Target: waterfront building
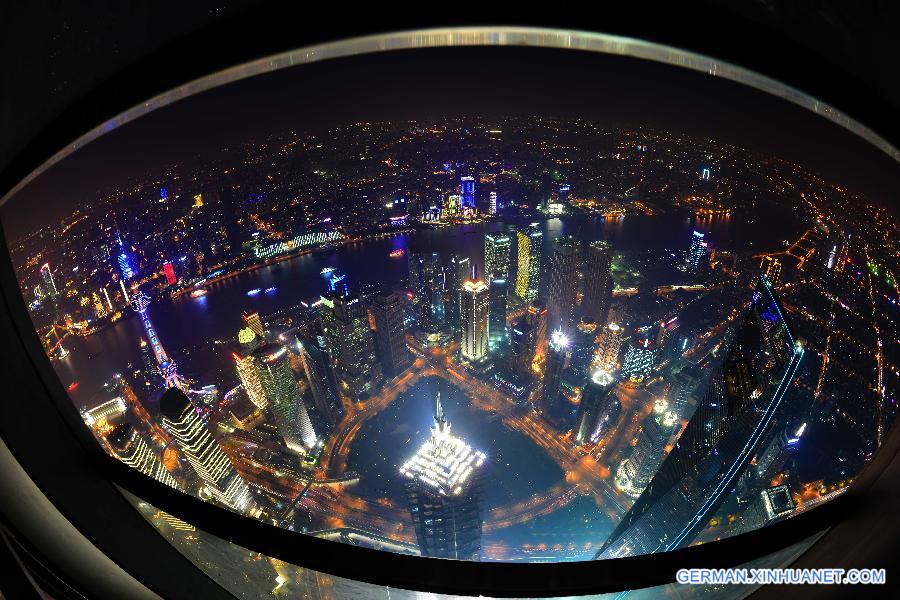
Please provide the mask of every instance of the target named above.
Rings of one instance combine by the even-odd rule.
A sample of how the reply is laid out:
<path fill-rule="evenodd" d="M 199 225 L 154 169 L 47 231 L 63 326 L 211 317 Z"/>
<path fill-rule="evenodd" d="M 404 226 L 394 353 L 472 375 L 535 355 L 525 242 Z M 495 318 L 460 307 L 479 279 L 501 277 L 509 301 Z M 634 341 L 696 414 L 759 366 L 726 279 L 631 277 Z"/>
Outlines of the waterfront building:
<path fill-rule="evenodd" d="M 175 481 L 171 475 L 165 468 L 160 459 L 150 448 L 139 433 L 131 424 L 123 423 L 118 425 L 107 435 L 106 439 L 117 458 L 124 463 L 153 478 L 172 487 L 176 487 Z"/>
<path fill-rule="evenodd" d="M 273 416 L 277 427 L 288 448 L 295 452 L 306 453 L 314 447 L 317 441 L 315 433 L 290 364 L 287 348 L 276 344 L 265 344 L 252 353 L 253 364 L 265 396 L 268 409 Z"/>
<path fill-rule="evenodd" d="M 297 342 L 301 361 L 310 389 L 313 401 L 319 414 L 331 424 L 336 424 L 343 415 L 344 411 L 339 397 L 333 372 L 329 362 L 327 352 L 314 341 L 305 339 Z"/>
<path fill-rule="evenodd" d="M 468 280 L 463 285 L 461 296 L 461 355 L 467 360 L 473 362 L 483 361 L 487 357 L 488 347 L 489 301 L 488 285 L 482 280 Z"/>
<path fill-rule="evenodd" d="M 578 444 L 595 443 L 603 437 L 612 427 L 618 419 L 621 408 L 619 401 L 615 394 L 615 380 L 609 372 L 596 369 L 586 381 L 583 387 L 582 397 L 577 414 L 574 440 Z"/>
<path fill-rule="evenodd" d="M 770 284 L 762 277 L 743 321 L 729 345 L 729 349 L 704 396 L 677 442 L 643 492 L 601 548 L 597 558 L 608 558 L 673 550 L 690 545 L 743 477 L 774 423 L 784 421 L 782 406 L 785 396 L 792 385 L 805 350 L 805 343 L 796 337 Z"/>
<path fill-rule="evenodd" d="M 489 290 L 489 353 L 500 355 L 508 342 L 507 315 L 507 304 L 508 284 L 506 279 L 500 278 L 490 279 Z"/>
<path fill-rule="evenodd" d="M 131 302 L 132 309 L 136 312 L 141 320 L 148 341 L 155 357 L 158 370 L 164 381 L 165 388 L 182 387 L 186 384 L 178 373 L 176 362 L 169 358 L 158 336 L 148 313 L 148 307 L 151 301 L 143 292 L 139 292 L 132 297 Z"/>
<path fill-rule="evenodd" d="M 385 290 L 375 295 L 372 304 L 372 312 L 375 325 L 375 339 L 377 351 L 385 377 L 393 377 L 404 371 L 410 366 L 412 359 L 406 343 L 406 329 L 404 321 L 405 307 L 404 299 L 397 292 Z"/>
<path fill-rule="evenodd" d="M 612 257 L 612 247 L 608 241 L 594 241 L 589 244 L 585 256 L 583 278 L 583 294 L 580 313 L 594 318 L 597 323 L 606 323 L 608 318 L 613 286 L 611 273 Z"/>
<path fill-rule="evenodd" d="M 632 383 L 637 384 L 645 380 L 651 373 L 655 365 L 657 350 L 656 344 L 651 340 L 647 338 L 643 338 L 636 335 L 627 348 L 622 362 L 621 373 L 621 377 L 628 380 Z"/>
<path fill-rule="evenodd" d="M 253 353 L 259 346 L 257 345 L 249 354 L 243 355 L 236 353 L 232 355 L 235 362 L 236 370 L 239 378 L 248 397 L 253 404 L 260 409 L 266 409 L 268 405 L 268 400 L 260 378 L 259 372 L 255 363 Z"/>
<path fill-rule="evenodd" d="M 475 208 L 475 177 L 470 175 L 468 176 L 462 176 L 460 179 L 460 195 L 462 208 Z"/>
<path fill-rule="evenodd" d="M 424 556 L 462 560 L 480 560 L 486 460 L 485 454 L 473 449 L 462 439 L 452 434 L 449 421 L 445 417 L 438 392 L 434 407 L 434 422 L 431 438 L 422 445 L 413 457 L 401 467 L 400 472 L 407 480 L 408 503 L 420 552 Z"/>
<path fill-rule="evenodd" d="M 554 239 L 550 263 L 547 299 L 548 315 L 548 325 L 553 332 L 558 329 L 567 334 L 571 334 L 574 325 L 576 296 L 578 283 L 577 278 L 577 271 L 579 255 L 577 239 L 573 236 L 564 236 Z"/>
<path fill-rule="evenodd" d="M 499 209 L 498 202 L 498 195 L 496 191 L 491 191 L 489 195 L 489 215 L 496 215 Z"/>
<path fill-rule="evenodd" d="M 485 235 L 484 262 L 484 276 L 487 280 L 500 279 L 508 280 L 510 275 L 510 267 L 512 244 L 512 237 L 506 233 L 498 232 L 496 233 L 488 233 Z"/>
<path fill-rule="evenodd" d="M 169 388 L 162 396 L 160 402 L 160 412 L 164 430 L 173 437 L 179 450 L 186 458 L 202 484 L 201 496 L 214 499 L 225 506 L 240 513 L 245 513 L 252 507 L 253 501 L 247 484 L 240 476 L 227 456 L 212 435 L 187 396 L 179 388 Z"/>
<path fill-rule="evenodd" d="M 555 330 L 551 336 L 549 342 L 543 380 L 540 405 L 542 412 L 549 413 L 555 409 L 560 395 L 563 371 L 568 365 L 571 354 L 571 346 L 569 338 L 560 330 Z"/>
<path fill-rule="evenodd" d="M 701 271 L 708 253 L 708 244 L 705 240 L 705 233 L 695 230 L 692 233 L 690 245 L 685 255 L 683 270 L 690 273 L 697 273 Z"/>
<path fill-rule="evenodd" d="M 524 302 L 532 302 L 537 298 L 539 291 L 541 271 L 541 257 L 543 233 L 539 228 L 532 226 L 525 230 L 517 231 L 518 262 L 515 293 Z"/>
<path fill-rule="evenodd" d="M 368 315 L 359 296 L 355 292 L 343 295 L 336 292 L 330 292 L 322 298 L 322 324 L 329 353 L 341 392 L 348 395 L 355 400 L 365 397 L 377 390 L 383 383 L 381 366 L 376 357 L 374 339 L 369 326 Z"/>

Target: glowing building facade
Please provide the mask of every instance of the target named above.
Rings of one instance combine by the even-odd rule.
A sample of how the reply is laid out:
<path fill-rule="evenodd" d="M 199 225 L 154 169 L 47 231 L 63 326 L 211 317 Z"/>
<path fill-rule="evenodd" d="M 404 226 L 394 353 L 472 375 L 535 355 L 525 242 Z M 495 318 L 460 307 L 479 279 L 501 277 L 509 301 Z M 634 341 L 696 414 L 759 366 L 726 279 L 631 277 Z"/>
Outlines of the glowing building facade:
<path fill-rule="evenodd" d="M 287 447 L 298 453 L 305 453 L 315 446 L 317 439 L 290 365 L 287 349 L 283 346 L 272 344 L 266 344 L 257 349 L 251 356 L 270 411 Z"/>
<path fill-rule="evenodd" d="M 473 362 L 483 361 L 487 356 L 488 351 L 489 301 L 488 285 L 482 280 L 468 280 L 463 285 L 461 296 L 461 354 L 467 360 Z"/>
<path fill-rule="evenodd" d="M 639 383 L 644 381 L 651 373 L 655 365 L 657 350 L 657 346 L 652 340 L 645 338 L 635 337 L 627 348 L 622 362 L 621 373 L 621 377 L 628 380 L 633 383 Z"/>
<path fill-rule="evenodd" d="M 486 460 L 485 454 L 473 449 L 462 439 L 453 435 L 444 413 L 438 393 L 434 409 L 434 423 L 431 438 L 422 445 L 414 456 L 401 467 L 400 472 L 407 480 L 408 504 L 421 554 L 425 556 L 463 560 L 480 560 Z"/>
<path fill-rule="evenodd" d="M 188 461 L 203 485 L 202 495 L 214 499 L 225 506 L 240 513 L 245 513 L 252 507 L 253 501 L 247 484 L 238 474 L 230 460 L 213 437 L 187 396 L 179 388 L 170 388 L 163 395 L 160 401 L 160 412 L 164 430 L 174 438 L 178 448 Z"/>
<path fill-rule="evenodd" d="M 535 227 L 531 227 L 527 230 L 517 232 L 518 264 L 515 291 L 516 295 L 524 302 L 533 302 L 537 297 L 539 292 L 541 269 L 541 257 L 543 232 Z"/>
<path fill-rule="evenodd" d="M 547 299 L 549 326 L 552 330 L 560 329 L 567 334 L 571 334 L 574 325 L 576 294 L 578 285 L 577 272 L 579 256 L 577 239 L 572 236 L 557 237 L 553 242 L 553 249 L 550 263 Z"/>
<path fill-rule="evenodd" d="M 124 463 L 153 478 L 172 487 L 176 487 L 175 480 L 162 464 L 159 457 L 153 452 L 135 428 L 131 424 L 124 423 L 117 426 L 107 435 L 106 439 L 117 458 Z"/>
<path fill-rule="evenodd" d="M 488 233 L 485 235 L 484 262 L 484 276 L 487 280 L 500 279 L 504 279 L 508 280 L 510 275 L 510 266 L 512 246 L 512 238 L 509 234 L 502 233 Z"/>
<path fill-rule="evenodd" d="M 578 444 L 596 443 L 609 431 L 618 419 L 621 409 L 619 401 L 614 392 L 615 388 L 615 381 L 610 373 L 596 369 L 584 384 L 582 397 L 577 416 L 574 441 Z"/>

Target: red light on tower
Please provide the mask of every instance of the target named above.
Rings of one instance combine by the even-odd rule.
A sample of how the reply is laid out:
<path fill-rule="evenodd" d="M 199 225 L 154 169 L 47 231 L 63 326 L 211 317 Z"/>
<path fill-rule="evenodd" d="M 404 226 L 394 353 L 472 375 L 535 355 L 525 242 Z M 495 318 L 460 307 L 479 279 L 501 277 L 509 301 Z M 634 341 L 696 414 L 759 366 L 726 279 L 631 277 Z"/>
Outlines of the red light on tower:
<path fill-rule="evenodd" d="M 168 285 L 172 285 L 176 283 L 177 279 L 175 275 L 174 268 L 171 262 L 166 262 L 163 266 L 163 272 L 165 276 Z"/>

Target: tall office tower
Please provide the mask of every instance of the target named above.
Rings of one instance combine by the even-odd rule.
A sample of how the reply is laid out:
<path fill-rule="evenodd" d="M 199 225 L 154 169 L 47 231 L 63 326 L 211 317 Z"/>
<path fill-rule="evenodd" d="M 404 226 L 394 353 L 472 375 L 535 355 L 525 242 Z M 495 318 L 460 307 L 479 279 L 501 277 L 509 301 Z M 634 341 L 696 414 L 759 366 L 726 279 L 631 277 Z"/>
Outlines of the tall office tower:
<path fill-rule="evenodd" d="M 461 354 L 467 361 L 476 362 L 482 361 L 487 357 L 488 347 L 489 301 L 488 285 L 483 280 L 469 280 L 464 283 L 461 298 Z"/>
<path fill-rule="evenodd" d="M 696 273 L 700 270 L 703 265 L 703 260 L 707 257 L 708 245 L 704 239 L 705 235 L 704 233 L 694 230 L 691 237 L 691 242 L 688 250 L 685 255 L 685 259 L 683 265 L 683 270 L 687 272 Z"/>
<path fill-rule="evenodd" d="M 177 364 L 169 358 L 160 341 L 147 311 L 150 300 L 143 292 L 139 292 L 132 297 L 131 304 L 133 310 L 138 313 L 156 360 L 157 366 L 167 388 L 176 387 L 181 387 L 185 385 L 183 380 L 177 371 Z"/>
<path fill-rule="evenodd" d="M 531 226 L 526 230 L 517 232 L 518 256 L 518 266 L 515 290 L 516 295 L 524 302 L 532 302 L 538 297 L 540 282 L 543 232 L 535 226 Z"/>
<path fill-rule="evenodd" d="M 460 190 L 461 204 L 463 208 L 475 208 L 475 180 L 474 176 L 463 176 L 460 180 Z"/>
<path fill-rule="evenodd" d="M 133 262 L 126 249 L 123 242 L 120 237 L 118 241 L 119 249 L 119 253 L 117 256 L 117 262 L 122 279 L 123 282 L 128 281 L 134 277 L 136 273 L 134 267 Z"/>
<path fill-rule="evenodd" d="M 619 356 L 621 349 L 623 339 L 624 329 L 616 323 L 610 322 L 603 328 L 598 337 L 595 362 L 597 368 L 612 373 L 617 369 L 619 362 Z"/>
<path fill-rule="evenodd" d="M 498 354 L 502 352 L 508 340 L 507 319 L 507 299 L 508 287 L 507 280 L 502 278 L 490 279 L 489 290 L 489 353 Z"/>
<path fill-rule="evenodd" d="M 575 440 L 576 444 L 596 443 L 615 423 L 619 416 L 621 406 L 615 392 L 615 380 L 609 372 L 596 369 L 584 384 L 581 401 L 577 415 L 577 425 L 575 431 Z"/>
<path fill-rule="evenodd" d="M 304 371 L 309 384 L 314 403 L 319 413 L 331 424 L 335 424 L 342 418 L 344 411 L 337 390 L 335 379 L 326 351 L 315 342 L 311 340 L 303 340 L 298 342 L 300 356 Z"/>
<path fill-rule="evenodd" d="M 629 483 L 626 492 L 636 499 L 647 486 L 664 458 L 666 446 L 677 422 L 677 415 L 672 411 L 668 409 L 668 404 L 664 401 L 659 401 L 655 406 L 653 412 L 644 419 L 638 440 L 624 466 L 624 473 Z"/>
<path fill-rule="evenodd" d="M 252 330 L 262 342 L 265 338 L 265 328 L 260 317 L 258 312 L 243 311 L 242 314 L 242 318 L 246 326 Z"/>
<path fill-rule="evenodd" d="M 761 261 L 760 267 L 762 272 L 773 285 L 779 285 L 781 281 L 782 265 L 780 260 L 772 256 L 764 256 Z"/>
<path fill-rule="evenodd" d="M 409 252 L 407 257 L 408 261 L 408 267 L 409 289 L 412 294 L 411 302 L 412 306 L 412 313 L 417 324 L 422 326 L 430 313 L 430 303 L 427 295 L 425 291 L 425 285 L 423 269 L 424 260 L 421 254 L 414 252 Z"/>
<path fill-rule="evenodd" d="M 451 434 L 449 423 L 443 413 L 440 396 L 438 392 L 434 413 L 434 422 L 431 438 L 422 445 L 414 456 L 401 467 L 400 473 L 407 478 L 408 502 L 421 554 L 425 556 L 463 560 L 480 560 L 482 528 L 483 492 L 485 481 L 485 454 L 471 448 L 465 441 Z"/>
<path fill-rule="evenodd" d="M 764 485 L 770 485 L 772 480 L 780 473 L 784 472 L 785 468 L 794 456 L 798 444 L 806 429 L 806 423 L 799 423 L 789 421 L 779 428 L 773 430 L 761 446 L 754 470 L 758 482 Z"/>
<path fill-rule="evenodd" d="M 579 259 L 578 242 L 573 236 L 565 236 L 554 239 L 553 248 L 550 264 L 547 301 L 548 311 L 548 327 L 554 331 L 558 329 L 569 335 L 574 327 L 576 292 L 578 283 L 576 273 Z"/>
<path fill-rule="evenodd" d="M 45 297 L 56 298 L 58 295 L 58 291 L 55 284 L 49 263 L 45 263 L 40 268 L 40 274 L 42 282 L 43 292 Z"/>
<path fill-rule="evenodd" d="M 185 456 L 202 483 L 205 496 L 210 497 L 235 511 L 243 513 L 252 507 L 253 501 L 247 485 L 201 419 L 188 397 L 179 388 L 169 388 L 162 396 L 160 402 L 160 412 L 164 430 L 173 437 L 179 450 Z"/>
<path fill-rule="evenodd" d="M 484 276 L 487 280 L 498 279 L 509 279 L 512 244 L 512 237 L 506 233 L 498 232 L 496 233 L 488 233 L 485 235 L 484 264 Z"/>
<path fill-rule="evenodd" d="M 606 323 L 608 318 L 613 286 L 611 271 L 613 251 L 609 242 L 600 240 L 592 242 L 588 245 L 584 262 L 583 283 L 583 294 L 580 313 L 594 318 L 597 323 Z"/>
<path fill-rule="evenodd" d="M 496 191 L 491 191 L 489 197 L 489 215 L 496 215 L 499 209 L 498 202 L 498 195 Z"/>
<path fill-rule="evenodd" d="M 444 322 L 445 318 L 444 303 L 445 275 L 440 253 L 434 252 L 422 256 L 423 306 L 423 314 L 425 318 L 424 327 L 437 330 Z"/>
<path fill-rule="evenodd" d="M 322 298 L 322 323 L 336 377 L 342 392 L 357 400 L 377 390 L 383 382 L 381 367 L 376 358 L 374 341 L 369 325 L 367 312 L 363 306 L 359 296 L 354 293 L 344 295 L 334 292 L 330 292 Z"/>
<path fill-rule="evenodd" d="M 575 369 L 584 372 L 594 360 L 595 345 L 598 332 L 597 329 L 597 324 L 593 317 L 589 316 L 584 316 L 580 320 L 571 337 L 572 354 L 570 364 Z"/>
<path fill-rule="evenodd" d="M 274 344 L 265 344 L 256 350 L 252 355 L 267 402 L 268 408 L 273 416 L 279 431 L 289 449 L 299 453 L 305 453 L 315 446 L 317 441 L 316 436 L 291 368 L 287 349 L 283 346 Z"/>
<path fill-rule="evenodd" d="M 375 295 L 372 305 L 372 311 L 376 328 L 375 338 L 378 355 L 382 365 L 383 372 L 386 377 L 393 377 L 407 369 L 413 360 L 406 344 L 406 330 L 404 322 L 405 306 L 404 299 L 395 292 L 385 290 Z"/>
<path fill-rule="evenodd" d="M 259 371 L 255 362 L 253 352 L 260 347 L 257 345 L 249 354 L 243 355 L 235 353 L 232 354 L 238 376 L 248 397 L 255 406 L 263 410 L 268 407 L 268 399 L 261 380 Z"/>
<path fill-rule="evenodd" d="M 529 323 L 524 315 L 512 321 L 509 327 L 509 345 L 508 358 L 510 369 L 520 375 L 526 377 L 532 377 L 532 365 L 535 352 L 536 336 L 536 329 Z"/>
<path fill-rule="evenodd" d="M 159 457 L 152 451 L 135 428 L 126 422 L 118 425 L 107 435 L 106 439 L 118 459 L 124 463 L 153 478 L 172 487 L 177 487 L 174 479 L 162 464 Z"/>
<path fill-rule="evenodd" d="M 559 399 L 562 380 L 562 372 L 567 367 L 571 353 L 571 344 L 567 336 L 560 330 L 556 330 L 551 336 L 548 348 L 543 380 L 540 407 L 542 411 L 548 413 L 554 410 Z"/>
<path fill-rule="evenodd" d="M 655 365 L 657 352 L 657 348 L 655 344 L 652 340 L 635 335 L 628 347 L 623 358 L 621 370 L 621 377 L 628 380 L 633 383 L 640 383 L 649 376 Z"/>
<path fill-rule="evenodd" d="M 472 266 L 469 258 L 455 255 L 450 258 L 445 278 L 447 291 L 447 306 L 445 312 L 448 323 L 455 336 L 459 335 L 460 329 L 460 312 L 461 308 L 463 284 L 472 276 Z"/>
<path fill-rule="evenodd" d="M 688 407 L 691 397 L 698 388 L 701 381 L 701 373 L 699 368 L 694 365 L 689 365 L 681 370 L 673 379 L 673 383 L 669 395 L 671 410 L 680 418 L 684 418 L 688 417 Z"/>
<path fill-rule="evenodd" d="M 753 295 L 750 307 L 710 385 L 681 436 L 647 487 L 601 548 L 598 558 L 668 551 L 690 544 L 726 499 L 747 470 L 773 423 L 784 422 L 782 403 L 793 382 L 804 353 L 804 342 L 796 338 L 777 297 L 768 282 L 762 278 Z"/>
<path fill-rule="evenodd" d="M 539 360 L 542 356 L 547 345 L 548 335 L 548 311 L 544 302 L 538 299 L 529 305 L 525 314 L 528 321 L 535 329 L 535 350 L 534 359 Z"/>

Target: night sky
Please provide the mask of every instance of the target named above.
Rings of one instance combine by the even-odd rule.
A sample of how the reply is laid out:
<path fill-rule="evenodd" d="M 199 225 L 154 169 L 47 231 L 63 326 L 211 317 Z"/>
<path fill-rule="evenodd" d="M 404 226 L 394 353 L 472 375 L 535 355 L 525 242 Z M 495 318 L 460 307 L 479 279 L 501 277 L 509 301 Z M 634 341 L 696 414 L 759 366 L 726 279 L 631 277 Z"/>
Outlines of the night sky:
<path fill-rule="evenodd" d="M 181 101 L 110 133 L 49 170 L 2 208 L 3 226 L 13 238 L 67 213 L 72 203 L 96 197 L 98 190 L 107 190 L 145 172 L 248 138 L 286 130 L 320 132 L 327 127 L 361 120 L 422 119 L 479 114 L 489 116 L 537 114 L 547 116 L 588 118 L 609 126 L 643 126 L 710 138 L 793 160 L 884 205 L 896 208 L 893 191 L 900 188 L 900 170 L 897 163 L 864 141 L 808 111 L 746 87 L 699 73 L 634 59 L 576 51 L 495 47 L 395 51 L 305 65 L 242 81 Z"/>

